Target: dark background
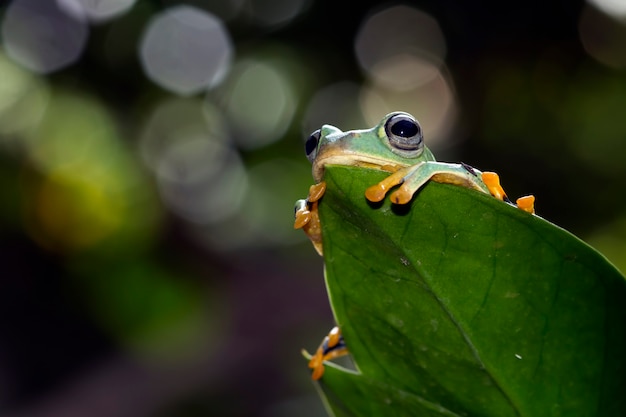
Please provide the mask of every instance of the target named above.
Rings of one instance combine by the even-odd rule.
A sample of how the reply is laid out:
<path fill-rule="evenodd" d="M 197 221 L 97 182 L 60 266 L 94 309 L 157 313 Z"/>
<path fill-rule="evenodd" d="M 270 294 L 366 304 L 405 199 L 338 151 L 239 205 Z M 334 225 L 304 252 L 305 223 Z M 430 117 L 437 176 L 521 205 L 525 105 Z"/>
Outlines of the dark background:
<path fill-rule="evenodd" d="M 91 24 L 83 53 L 65 67 L 43 73 L 24 68 L 6 52 L 6 31 L 0 50 L 0 92 L 26 78 L 30 87 L 19 90 L 25 97 L 37 90 L 49 98 L 42 107 L 43 117 L 17 129 L 5 128 L 35 107 L 29 104 L 20 109 L 5 96 L 0 103 L 0 409 L 2 416 L 324 416 L 299 349 L 313 350 L 333 323 L 323 284 L 322 262 L 300 232 L 291 230 L 294 200 L 304 197 L 312 180 L 302 146 L 303 137 L 320 123 L 329 122 L 343 129 L 368 128 L 385 114 L 381 109 L 372 120 L 344 95 L 375 84 L 355 56 L 355 38 L 367 18 L 398 3 L 410 6 L 435 18 L 445 39 L 445 72 L 458 112 L 435 149 L 438 159 L 470 163 L 478 168 L 498 172 L 510 197 L 535 193 L 537 213 L 595 245 L 623 270 L 626 266 L 625 155 L 626 145 L 626 27 L 617 18 L 581 1 L 458 1 L 368 2 L 308 1 L 282 23 L 261 23 L 257 14 L 277 4 L 250 0 L 226 13 L 219 2 L 139 1 L 122 16 Z M 233 64 L 225 79 L 210 89 L 184 94 L 158 86 L 147 77 L 137 50 L 148 21 L 176 4 L 187 4 L 223 19 L 234 49 Z M 150 138 L 178 123 L 183 138 L 187 126 L 199 124 L 210 142 L 217 128 L 221 155 L 204 146 L 198 154 L 181 147 L 176 174 L 156 170 L 145 157 Z M 237 64 L 253 61 L 271 67 L 290 97 L 282 115 L 257 144 L 246 143 L 268 118 L 254 109 L 273 108 L 275 90 Z M 251 74 L 251 110 L 232 100 L 239 82 L 243 74 Z M 313 110 L 316 93 L 339 84 L 331 100 Z M 208 103 L 211 114 L 205 127 L 195 113 Z M 165 102 L 179 109 L 166 116 L 153 113 Z M 84 141 L 100 144 L 92 153 L 79 151 Z M 14 65 L 21 78 L 8 77 L 7 65 Z M 207 174 L 206 183 L 186 179 Z M 4 2 L 0 9 L 3 16 L 11 3 Z M 71 164 L 62 158 L 79 153 Z M 417 93 L 411 101 L 428 101 Z M 300 2 L 283 1 L 280 8 Z"/>

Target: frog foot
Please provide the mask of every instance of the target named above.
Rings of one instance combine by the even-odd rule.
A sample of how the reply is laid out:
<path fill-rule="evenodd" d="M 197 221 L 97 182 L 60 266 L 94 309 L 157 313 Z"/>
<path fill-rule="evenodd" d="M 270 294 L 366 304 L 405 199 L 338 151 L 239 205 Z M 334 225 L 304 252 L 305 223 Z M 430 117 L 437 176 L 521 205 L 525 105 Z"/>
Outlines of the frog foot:
<path fill-rule="evenodd" d="M 319 201 L 324 194 L 326 189 L 326 183 L 323 181 L 310 187 L 307 199 L 302 199 L 297 201 L 295 207 L 295 215 L 294 228 L 303 230 L 310 239 L 318 254 L 322 255 L 322 247 L 321 226 L 318 211 L 318 205 Z"/>
<path fill-rule="evenodd" d="M 502 201 L 510 202 L 507 196 L 500 183 L 499 175 L 494 172 L 483 172 L 481 176 L 483 181 L 489 190 L 492 196 Z"/>
<path fill-rule="evenodd" d="M 534 205 L 535 197 L 532 195 L 527 195 L 529 196 L 524 196 L 519 198 L 516 200 L 516 204 L 518 208 L 531 214 L 535 214 Z"/>
<path fill-rule="evenodd" d="M 348 351 L 345 345 L 343 337 L 339 328 L 335 326 L 323 340 L 316 352 L 311 358 L 307 366 L 313 370 L 312 377 L 313 380 L 318 380 L 323 376 L 324 370 L 324 361 L 331 360 L 335 358 L 347 355 Z"/>
<path fill-rule="evenodd" d="M 371 202 L 379 202 L 383 200 L 390 189 L 404 182 L 405 178 L 411 167 L 406 167 L 401 169 L 390 175 L 378 183 L 366 189 L 365 193 L 365 197 Z"/>
<path fill-rule="evenodd" d="M 481 176 L 483 181 L 489 190 L 492 196 L 500 200 L 513 204 L 506 195 L 500 183 L 499 175 L 494 172 L 483 172 Z M 516 200 L 516 207 L 531 214 L 535 214 L 534 206 L 535 198 L 532 194 L 527 196 L 521 197 Z"/>

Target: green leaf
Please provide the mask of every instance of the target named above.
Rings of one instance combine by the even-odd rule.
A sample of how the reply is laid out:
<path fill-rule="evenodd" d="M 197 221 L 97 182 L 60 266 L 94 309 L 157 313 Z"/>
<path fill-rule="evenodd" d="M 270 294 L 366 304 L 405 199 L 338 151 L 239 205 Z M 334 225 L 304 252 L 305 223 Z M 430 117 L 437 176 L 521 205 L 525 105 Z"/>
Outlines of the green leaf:
<path fill-rule="evenodd" d="M 327 365 L 323 381 L 319 386 L 325 398 L 327 407 L 333 410 L 335 417 L 352 416 L 387 416 L 391 415 L 395 417 L 406 416 L 435 417 L 458 417 L 459 415 L 451 412 L 440 405 L 428 401 L 416 395 L 362 375 L 347 372 L 331 365 Z"/>
<path fill-rule="evenodd" d="M 601 255 L 573 235 L 539 217 L 531 215 L 487 195 L 460 187 L 429 182 L 406 208 L 388 203 L 373 205 L 364 198 L 365 189 L 388 175 L 382 172 L 346 167 L 327 167 L 325 176 L 327 190 L 320 205 L 327 287 L 333 310 L 359 374 L 329 365 L 319 387 L 336 416 L 444 415 L 475 416 L 625 416 L 626 412 L 626 284 L 623 276 Z"/>

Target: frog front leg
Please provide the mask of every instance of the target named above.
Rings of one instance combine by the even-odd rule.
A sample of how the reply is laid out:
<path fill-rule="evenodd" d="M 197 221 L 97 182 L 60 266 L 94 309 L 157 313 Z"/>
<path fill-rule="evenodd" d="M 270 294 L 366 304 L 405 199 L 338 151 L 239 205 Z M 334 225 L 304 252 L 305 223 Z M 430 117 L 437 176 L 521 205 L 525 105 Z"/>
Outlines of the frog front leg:
<path fill-rule="evenodd" d="M 413 195 L 431 179 L 436 182 L 452 184 L 474 189 L 489 194 L 490 191 L 480 177 L 480 172 L 465 164 L 455 164 L 430 161 L 425 161 L 412 166 L 402 168 L 374 186 L 370 187 L 366 190 L 366 198 L 373 202 L 380 202 L 391 188 L 399 185 L 401 186 L 390 195 L 391 201 L 397 204 L 406 204 L 412 199 Z"/>
<path fill-rule="evenodd" d="M 326 188 L 326 184 L 323 180 L 321 183 L 315 184 L 310 187 L 307 199 L 297 200 L 295 208 L 295 214 L 294 229 L 302 229 L 311 241 L 314 247 L 320 256 L 323 254 L 322 249 L 322 244 L 321 225 L 318 212 L 318 204 L 325 192 Z"/>
<path fill-rule="evenodd" d="M 414 194 L 430 180 L 437 182 L 462 186 L 489 194 L 500 200 L 511 203 L 500 184 L 499 177 L 495 172 L 481 172 L 466 164 L 455 164 L 432 161 L 426 161 L 418 164 L 400 169 L 377 184 L 367 189 L 365 195 L 368 200 L 374 202 L 382 201 L 389 190 L 398 185 L 401 186 L 389 196 L 391 201 L 397 204 L 407 204 L 412 198 Z M 517 200 L 517 207 L 532 214 L 534 213 L 534 195 L 522 197 Z"/>
<path fill-rule="evenodd" d="M 316 352 L 311 358 L 308 365 L 313 370 L 312 377 L 313 380 L 318 380 L 323 376 L 324 370 L 324 366 L 323 362 L 329 360 L 346 355 L 349 353 L 345 345 L 343 337 L 339 328 L 335 326 L 323 340 Z"/>

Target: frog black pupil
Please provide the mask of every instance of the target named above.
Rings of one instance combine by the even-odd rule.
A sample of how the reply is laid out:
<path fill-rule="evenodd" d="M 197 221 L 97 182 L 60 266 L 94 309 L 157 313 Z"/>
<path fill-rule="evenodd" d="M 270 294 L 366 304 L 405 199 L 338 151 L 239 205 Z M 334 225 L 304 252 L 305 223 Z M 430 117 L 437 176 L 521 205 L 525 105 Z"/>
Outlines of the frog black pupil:
<path fill-rule="evenodd" d="M 305 144 L 305 147 L 306 155 L 310 155 L 311 154 L 316 150 L 318 143 L 318 138 L 316 134 L 314 132 L 308 139 Z"/>
<path fill-rule="evenodd" d="M 417 124 L 412 121 L 408 120 L 399 120 L 393 124 L 390 129 L 393 134 L 400 137 L 409 138 L 414 136 L 418 134 L 418 128 Z"/>

